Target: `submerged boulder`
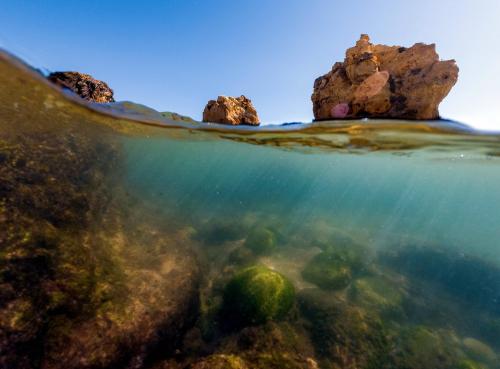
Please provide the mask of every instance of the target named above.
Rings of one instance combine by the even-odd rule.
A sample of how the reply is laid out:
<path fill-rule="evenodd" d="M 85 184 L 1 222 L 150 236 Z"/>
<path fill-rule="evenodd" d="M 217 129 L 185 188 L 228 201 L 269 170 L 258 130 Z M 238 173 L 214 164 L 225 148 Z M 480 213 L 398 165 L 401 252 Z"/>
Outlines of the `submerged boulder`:
<path fill-rule="evenodd" d="M 250 99 L 243 96 L 237 97 L 233 97 L 219 96 L 217 100 L 210 100 L 205 107 L 203 114 L 203 122 L 210 122 L 234 125 L 239 125 L 239 124 L 256 126 L 260 124 L 257 112 Z"/>
<path fill-rule="evenodd" d="M 395 46 L 373 45 L 367 35 L 362 35 L 356 46 L 347 50 L 344 62 L 337 62 L 329 72 L 315 80 L 312 97 L 314 116 L 316 120 L 355 118 L 439 119 L 438 106 L 458 80 L 458 68 L 454 60 L 440 61 L 434 44 L 429 45 L 418 43 L 409 48 Z"/>
<path fill-rule="evenodd" d="M 496 264 L 471 255 L 445 248 L 420 246 L 421 247 L 406 247 L 385 253 L 381 261 L 400 273 L 421 281 L 426 281 L 437 287 L 443 288 L 449 294 L 481 309 L 497 315 L 500 311 L 500 268 Z M 492 329 L 495 325 L 490 321 L 489 325 Z"/>
<path fill-rule="evenodd" d="M 363 257 L 364 249 L 357 245 L 352 245 L 348 246 L 336 247 L 329 247 L 314 257 L 307 263 L 302 272 L 302 277 L 307 281 L 323 289 L 332 290 L 340 290 L 346 288 L 351 282 L 354 277 L 362 274 L 365 268 L 365 261 Z"/>
<path fill-rule="evenodd" d="M 90 75 L 77 72 L 65 71 L 67 72 L 55 72 L 50 74 L 47 78 L 50 81 L 61 87 L 69 89 L 84 99 L 92 102 L 101 103 L 105 103 L 114 102 L 113 91 L 105 82 L 95 79 Z"/>
<path fill-rule="evenodd" d="M 6 121 L 6 128 L 0 136 L 0 198 L 0 359 L 0 368 L 15 368 L 32 369 L 138 367 L 145 357 L 159 348 L 166 353 L 173 351 L 184 332 L 194 321 L 197 315 L 199 270 L 195 255 L 187 248 L 188 241 L 182 232 L 167 232 L 156 218 L 147 219 L 146 212 L 135 207 L 133 213 L 127 210 L 126 201 L 133 201 L 124 195 L 119 184 L 122 157 L 119 143 L 104 135 L 105 129 L 94 130 L 92 135 L 79 127 L 53 132 L 29 132 Z M 14 134 L 10 133 L 10 127 L 19 130 Z"/>
<path fill-rule="evenodd" d="M 271 320 L 278 320 L 282 318 L 286 315 L 293 305 L 295 300 L 295 291 L 293 285 L 282 275 L 263 266 L 253 266 L 238 273 L 227 285 L 224 292 L 224 314 L 235 324 L 259 324 Z"/>
<path fill-rule="evenodd" d="M 312 341 L 319 359 L 322 359 L 324 368 L 383 369 L 393 368 L 391 355 L 392 345 L 389 332 L 378 315 L 372 311 L 368 311 L 348 303 L 334 294 L 314 288 L 301 290 L 298 295 L 298 305 L 303 317 L 309 322 L 307 326 L 310 331 Z M 409 367 L 398 366 L 397 368 L 414 368 Z"/>
<path fill-rule="evenodd" d="M 248 367 L 244 360 L 235 355 L 215 354 L 217 355 L 212 355 L 193 364 L 188 367 L 190 369 L 247 369 Z"/>
<path fill-rule="evenodd" d="M 257 228 L 252 230 L 246 239 L 244 245 L 246 248 L 250 250 L 257 255 L 264 255 L 272 253 L 276 249 L 277 245 L 277 241 L 275 233 L 271 230 L 266 228 Z"/>

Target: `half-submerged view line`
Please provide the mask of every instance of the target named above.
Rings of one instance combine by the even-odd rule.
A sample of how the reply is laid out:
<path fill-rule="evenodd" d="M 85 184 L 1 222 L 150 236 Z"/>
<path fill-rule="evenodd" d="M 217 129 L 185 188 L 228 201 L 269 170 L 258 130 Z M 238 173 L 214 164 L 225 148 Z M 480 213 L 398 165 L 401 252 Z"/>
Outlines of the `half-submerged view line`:
<path fill-rule="evenodd" d="M 401 56 L 406 50 L 377 48 L 355 69 L 340 63 L 315 83 L 314 104 L 317 123 L 261 127 L 253 105 L 246 97 L 211 100 L 204 111 L 207 122 L 221 116 L 219 125 L 198 122 L 174 113 L 161 113 L 136 103 L 115 103 L 106 84 L 94 101 L 108 104 L 90 103 L 58 88 L 80 84 L 75 75 L 51 74 L 51 81 L 3 51 L 0 55 L 0 368 L 44 369 L 91 368 L 258 369 L 262 368 L 391 369 L 500 369 L 500 135 L 483 133 L 453 121 L 356 120 L 368 112 L 376 117 L 383 105 L 388 113 L 430 119 L 436 118 L 437 110 L 422 110 L 401 81 L 380 92 L 392 76 L 376 68 L 391 52 Z M 323 95 L 338 84 L 352 83 L 349 105 Z M 353 93 L 361 89 L 371 96 L 381 93 L 386 97 L 375 104 Z M 363 36 L 351 53 L 367 55 L 368 37 Z M 435 96 L 446 94 L 451 87 L 441 84 Z M 394 99 L 395 94 L 405 94 L 408 98 Z M 336 122 L 331 118 L 353 118 Z"/>

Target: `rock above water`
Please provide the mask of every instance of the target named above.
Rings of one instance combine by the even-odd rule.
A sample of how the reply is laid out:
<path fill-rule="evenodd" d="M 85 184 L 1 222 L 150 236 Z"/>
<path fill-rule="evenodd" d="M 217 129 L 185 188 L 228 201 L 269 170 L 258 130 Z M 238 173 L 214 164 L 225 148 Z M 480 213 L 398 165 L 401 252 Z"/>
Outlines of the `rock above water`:
<path fill-rule="evenodd" d="M 203 114 L 203 122 L 210 122 L 234 125 L 239 125 L 239 124 L 256 126 L 260 124 L 257 112 L 250 99 L 243 96 L 237 97 L 233 97 L 219 96 L 217 100 L 210 100 L 205 107 Z"/>
<path fill-rule="evenodd" d="M 362 35 L 356 46 L 347 50 L 344 62 L 336 62 L 330 72 L 316 79 L 312 98 L 315 120 L 361 118 L 439 119 L 438 106 L 458 80 L 458 68 L 454 60 L 440 61 L 434 44 L 429 45 L 418 43 L 409 48 L 395 46 L 373 45 L 367 35 Z"/>
<path fill-rule="evenodd" d="M 48 75 L 48 80 L 64 88 L 67 88 L 86 100 L 98 103 L 105 103 L 114 102 L 113 91 L 105 82 L 95 79 L 90 75 L 77 72 L 55 72 Z"/>

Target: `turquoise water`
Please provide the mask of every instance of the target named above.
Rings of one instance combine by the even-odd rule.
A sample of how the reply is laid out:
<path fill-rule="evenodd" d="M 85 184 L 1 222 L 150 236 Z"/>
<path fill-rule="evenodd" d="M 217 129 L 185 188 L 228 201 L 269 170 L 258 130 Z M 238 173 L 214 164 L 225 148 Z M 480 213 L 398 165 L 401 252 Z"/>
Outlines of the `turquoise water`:
<path fill-rule="evenodd" d="M 147 108 L 129 103 L 103 106 L 87 104 L 57 90 L 20 62 L 0 53 L 0 173 L 0 368 L 199 368 L 452 369 L 499 369 L 500 349 L 500 135 L 480 133 L 454 122 L 361 121 L 327 122 L 282 127 L 234 128 L 210 124 L 173 122 Z"/>
<path fill-rule="evenodd" d="M 291 231 L 321 219 L 377 248 L 391 247 L 401 242 L 430 243 L 500 260 L 500 218 L 497 213 L 500 206 L 500 170 L 498 158 L 479 158 L 459 152 L 442 155 L 427 152 L 398 155 L 391 153 L 374 153 L 354 154 L 314 152 L 308 153 L 285 151 L 280 149 L 221 141 L 191 142 L 162 140 L 127 139 L 125 143 L 127 160 L 127 181 L 134 191 L 146 200 L 154 203 L 165 212 L 196 221 L 224 217 L 227 212 L 241 216 L 251 212 L 267 216 L 286 217 L 286 225 Z"/>

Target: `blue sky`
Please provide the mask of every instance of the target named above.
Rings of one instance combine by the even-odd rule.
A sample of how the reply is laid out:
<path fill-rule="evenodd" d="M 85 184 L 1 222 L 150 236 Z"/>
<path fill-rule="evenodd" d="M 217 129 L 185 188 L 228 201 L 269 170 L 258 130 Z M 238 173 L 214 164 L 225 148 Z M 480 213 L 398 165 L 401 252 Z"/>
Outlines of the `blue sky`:
<path fill-rule="evenodd" d="M 314 79 L 329 71 L 334 62 L 343 60 L 345 49 L 353 45 L 361 33 L 368 33 L 375 43 L 409 46 L 416 42 L 436 43 L 438 52 L 443 59 L 456 59 L 460 69 L 459 82 L 441 106 L 441 115 L 483 128 L 500 130 L 500 0 L 373 0 L 369 1 L 303 0 L 230 0 L 101 1 L 11 0 L 0 4 L 0 46 L 16 54 L 36 66 L 52 70 L 75 70 L 88 73 L 109 83 L 118 100 L 129 100 L 145 104 L 161 111 L 175 111 L 199 119 L 207 101 L 219 95 L 246 95 L 252 99 L 263 122 L 308 121 L 312 120 L 312 106 L 310 99 Z"/>

